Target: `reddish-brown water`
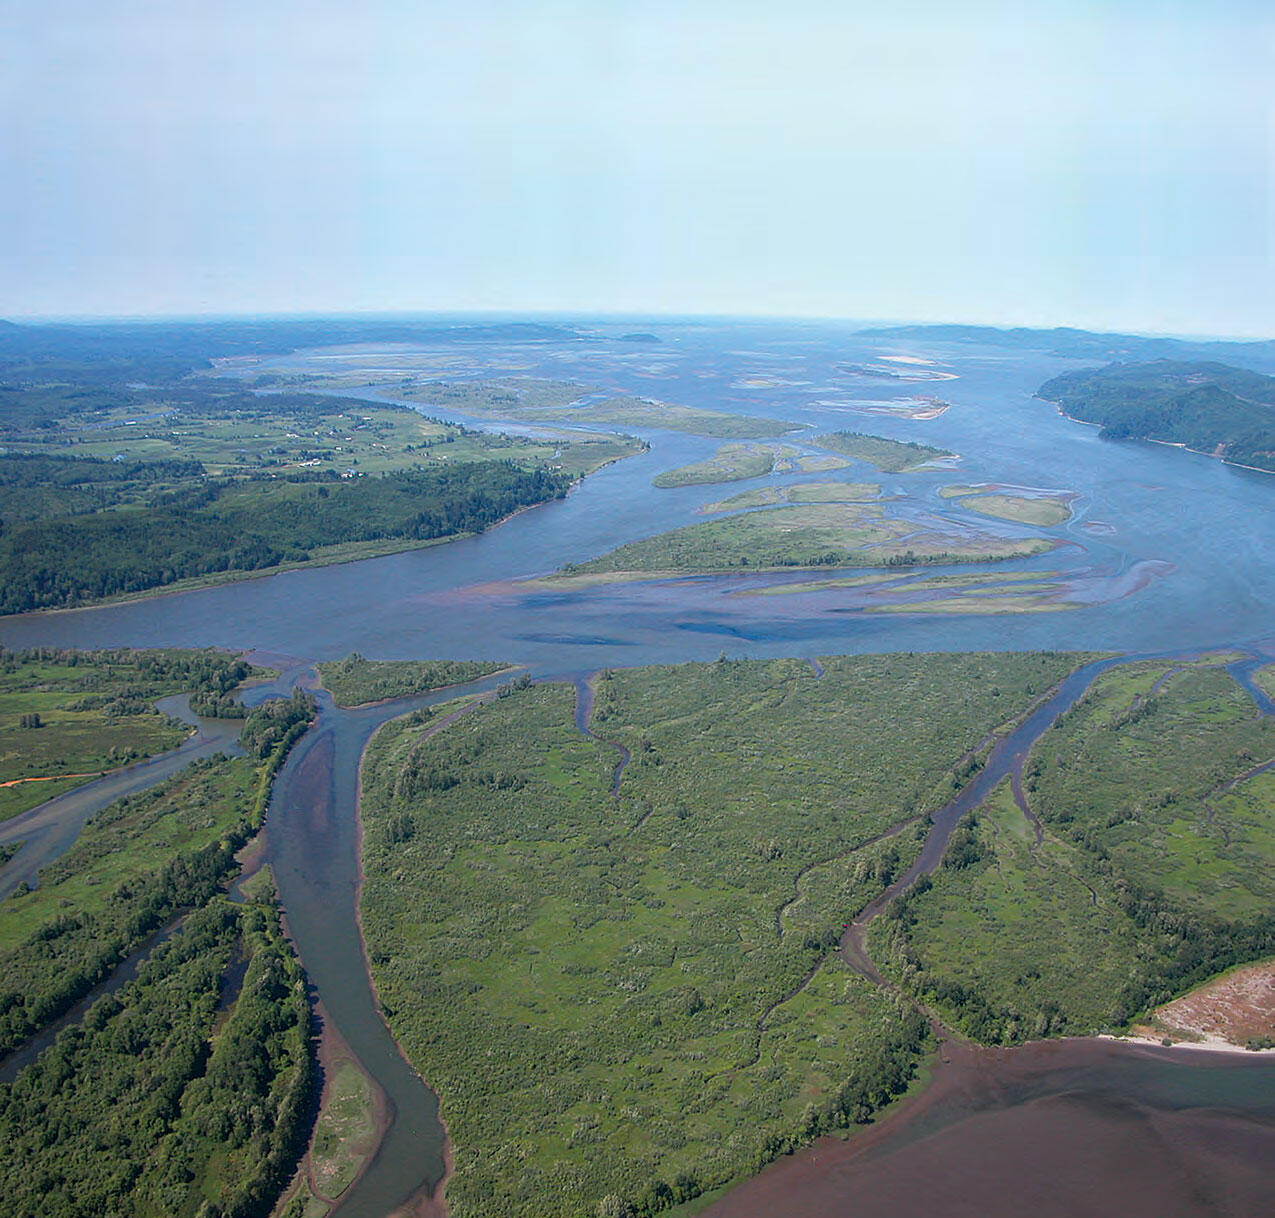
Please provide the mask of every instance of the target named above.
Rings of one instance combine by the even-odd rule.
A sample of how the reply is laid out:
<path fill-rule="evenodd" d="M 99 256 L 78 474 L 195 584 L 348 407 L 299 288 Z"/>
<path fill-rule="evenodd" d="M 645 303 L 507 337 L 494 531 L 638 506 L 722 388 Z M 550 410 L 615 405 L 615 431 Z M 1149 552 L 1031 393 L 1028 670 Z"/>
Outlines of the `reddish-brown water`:
<path fill-rule="evenodd" d="M 844 1141 L 828 1138 L 773 1164 L 704 1211 L 714 1218 L 990 1218 L 1026 1214 L 1033 1218 L 1248 1218 L 1275 1213 L 1275 1061 L 1243 1055 L 1136 1047 L 1094 1040 L 1074 1040 L 995 1050 L 946 1045 L 931 1085 L 880 1123 Z"/>

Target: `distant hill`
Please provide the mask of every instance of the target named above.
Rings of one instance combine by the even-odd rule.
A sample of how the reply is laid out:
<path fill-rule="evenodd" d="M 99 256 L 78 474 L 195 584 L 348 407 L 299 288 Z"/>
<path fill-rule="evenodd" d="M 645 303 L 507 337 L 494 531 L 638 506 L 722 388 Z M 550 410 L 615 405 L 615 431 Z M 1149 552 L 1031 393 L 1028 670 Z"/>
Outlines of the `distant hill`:
<path fill-rule="evenodd" d="M 971 325 L 905 325 L 858 331 L 863 336 L 966 343 L 1021 350 L 1041 351 L 1061 357 L 1114 361 L 1146 361 L 1158 359 L 1198 360 L 1221 359 L 1268 367 L 1275 371 L 1275 341 L 1251 341 L 1193 340 L 1095 332 L 1065 327 L 1051 329 L 1005 328 Z"/>
<path fill-rule="evenodd" d="M 570 341 L 581 337 L 575 328 L 528 322 L 446 325 L 435 319 L 369 318 L 332 318 L 290 319 L 268 318 L 169 322 L 164 321 L 18 324 L 0 321 L 0 379 L 11 384 L 64 380 L 110 386 L 138 380 L 157 382 L 178 378 L 193 370 L 207 370 L 213 357 L 284 354 L 301 348 L 359 343 L 397 343 L 430 344 Z"/>
<path fill-rule="evenodd" d="M 1159 360 L 1146 363 L 1116 363 L 1104 368 L 1065 373 L 1041 385 L 1037 396 L 1057 403 L 1067 416 L 1103 426 L 1103 435 L 1115 438 L 1140 438 L 1175 443 L 1234 463 L 1275 471 L 1275 378 L 1220 363 Z"/>

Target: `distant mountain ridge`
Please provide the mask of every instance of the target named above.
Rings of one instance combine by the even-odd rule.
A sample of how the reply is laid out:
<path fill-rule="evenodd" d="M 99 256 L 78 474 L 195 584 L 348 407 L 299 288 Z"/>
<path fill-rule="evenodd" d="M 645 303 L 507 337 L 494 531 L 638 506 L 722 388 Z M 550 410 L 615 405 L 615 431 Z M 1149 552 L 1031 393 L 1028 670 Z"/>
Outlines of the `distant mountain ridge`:
<path fill-rule="evenodd" d="M 1158 360 L 1145 363 L 1116 363 L 1100 369 L 1074 371 L 1057 376 L 1040 387 L 1038 397 L 1055 402 L 1068 417 L 1101 425 L 1104 437 L 1148 439 L 1180 445 L 1233 463 L 1275 472 L 1275 378 L 1222 363 Z"/>
<path fill-rule="evenodd" d="M 1196 360 L 1220 359 L 1258 364 L 1275 371 L 1275 341 L 1195 340 L 1098 332 L 1066 327 L 1049 329 L 1003 328 L 975 325 L 925 324 L 865 329 L 857 332 L 860 336 L 967 343 L 1021 350 L 1041 351 L 1061 357 L 1114 361 L 1149 361 L 1159 359 Z"/>

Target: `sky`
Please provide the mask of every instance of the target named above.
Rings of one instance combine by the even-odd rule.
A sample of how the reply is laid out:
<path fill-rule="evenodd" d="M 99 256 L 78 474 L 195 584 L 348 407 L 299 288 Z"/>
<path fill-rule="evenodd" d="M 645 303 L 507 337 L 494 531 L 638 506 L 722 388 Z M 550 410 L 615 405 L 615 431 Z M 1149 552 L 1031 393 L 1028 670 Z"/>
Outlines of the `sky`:
<path fill-rule="evenodd" d="M 1275 5 L 1233 0 L 998 1 L 702 0 L 573 3 L 406 0 L 6 0 L 0 15 L 0 317 L 478 310 L 807 316 L 1079 326 L 1156 333 L 1275 337 Z"/>

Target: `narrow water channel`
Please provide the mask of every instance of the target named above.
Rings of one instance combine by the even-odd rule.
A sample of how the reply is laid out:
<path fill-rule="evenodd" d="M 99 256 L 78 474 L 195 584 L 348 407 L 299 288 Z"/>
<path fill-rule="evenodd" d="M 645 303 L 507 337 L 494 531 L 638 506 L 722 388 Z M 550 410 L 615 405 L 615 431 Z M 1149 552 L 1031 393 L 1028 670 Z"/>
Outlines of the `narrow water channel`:
<path fill-rule="evenodd" d="M 342 1218 L 383 1218 L 414 1195 L 434 1187 L 444 1175 L 445 1131 L 440 1121 L 437 1098 L 408 1063 L 385 1023 L 373 993 L 358 918 L 359 856 L 359 767 L 364 750 L 377 729 L 390 720 L 421 707 L 494 687 L 507 673 L 468 685 L 353 710 L 338 709 L 324 691 L 318 693 L 320 711 L 317 725 L 298 743 L 276 779 L 267 822 L 270 862 L 291 935 L 324 1011 L 386 1098 L 389 1123 L 373 1161 L 336 1206 Z"/>

